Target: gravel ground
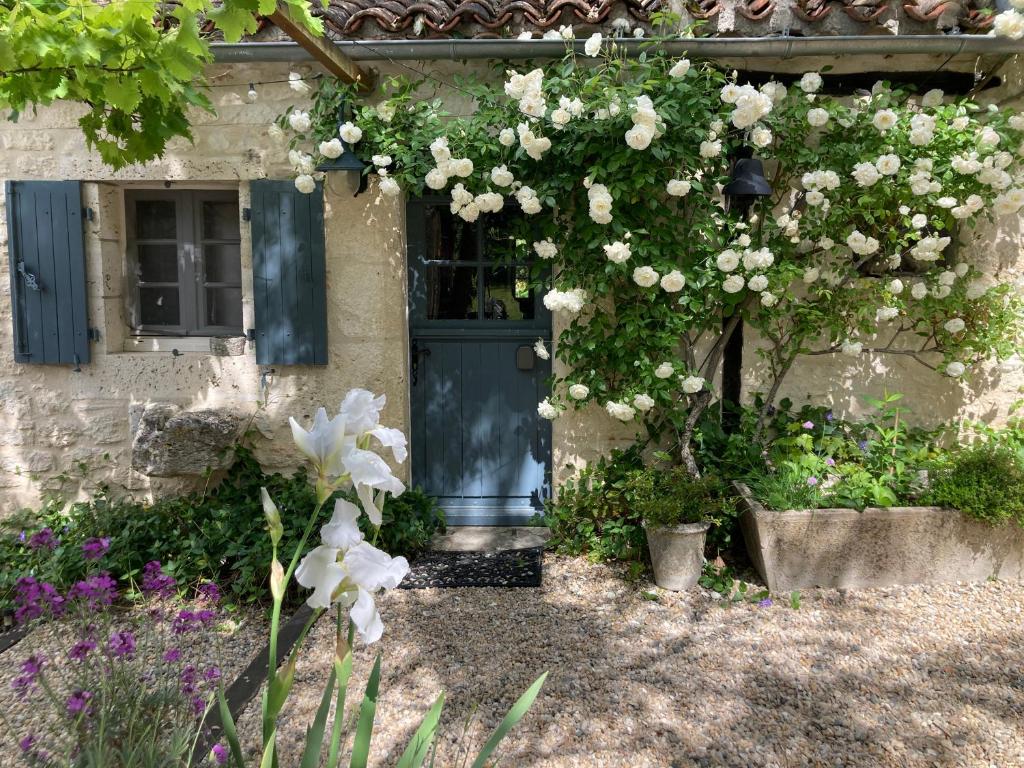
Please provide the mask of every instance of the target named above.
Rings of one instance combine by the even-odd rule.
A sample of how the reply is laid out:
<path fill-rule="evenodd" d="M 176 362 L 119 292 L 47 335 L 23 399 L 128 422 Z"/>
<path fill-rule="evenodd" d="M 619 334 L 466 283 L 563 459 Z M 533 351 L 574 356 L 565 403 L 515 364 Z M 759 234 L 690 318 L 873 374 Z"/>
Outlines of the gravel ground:
<path fill-rule="evenodd" d="M 50 668 L 64 659 L 73 639 L 74 629 L 66 622 L 51 622 L 40 625 L 20 641 L 0 655 L 0 710 L 14 728 L 10 732 L 0 720 L 0 767 L 25 766 L 16 741 L 25 734 L 40 731 L 40 723 L 49 710 L 40 705 L 37 698 L 21 699 L 12 689 L 12 681 L 19 675 L 22 662 L 31 654 L 42 655 Z M 184 658 L 201 668 L 217 665 L 221 669 L 227 685 L 237 677 L 265 642 L 267 625 L 261 612 L 246 611 L 231 614 L 231 618 L 220 623 L 217 631 L 199 632 L 168 640 L 167 647 L 178 647 Z M 147 619 L 143 609 L 131 609 L 123 614 L 118 624 L 123 626 Z M 141 644 L 137 653 L 143 653 Z M 162 651 L 152 654 L 159 657 Z"/>
<path fill-rule="evenodd" d="M 501 765 L 554 768 L 612 766 L 827 766 L 858 767 L 977 766 L 1007 768 L 1024 765 L 1024 586 L 1004 583 L 804 592 L 799 611 L 780 601 L 769 608 L 747 603 L 726 608 L 702 589 L 678 595 L 658 591 L 658 601 L 645 600 L 639 587 L 625 584 L 614 569 L 547 555 L 542 590 L 486 589 L 395 591 L 381 599 L 386 635 L 377 647 L 385 657 L 371 766 L 393 766 L 425 710 L 443 689 L 449 697 L 436 766 L 456 767 L 460 742 L 479 746 L 517 696 L 545 669 L 552 673 L 534 708 L 503 745 Z M 297 766 L 301 739 L 319 701 L 333 649 L 333 623 L 323 620 L 312 633 L 279 734 L 283 766 Z M 359 699 L 372 661 L 371 652 L 359 650 L 349 703 Z M 257 750 L 258 706 L 251 706 L 239 725 L 250 754 Z"/>

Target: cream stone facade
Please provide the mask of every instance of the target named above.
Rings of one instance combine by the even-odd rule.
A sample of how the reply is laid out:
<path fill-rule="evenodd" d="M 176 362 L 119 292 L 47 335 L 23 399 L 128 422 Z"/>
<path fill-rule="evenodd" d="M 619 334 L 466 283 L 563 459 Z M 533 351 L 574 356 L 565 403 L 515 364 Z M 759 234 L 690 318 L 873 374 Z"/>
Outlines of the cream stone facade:
<path fill-rule="evenodd" d="M 240 209 L 248 207 L 250 180 L 261 178 L 290 179 L 285 147 L 267 135 L 271 120 L 301 98 L 284 83 L 296 64 L 213 66 L 210 76 L 217 115 L 197 114 L 194 144 L 176 141 L 161 161 L 113 172 L 85 149 L 74 106 L 57 105 L 0 125 L 0 180 L 83 180 L 83 207 L 93 210 L 85 232 L 89 325 L 99 331 L 90 362 L 77 371 L 68 366 L 14 364 L 10 288 L 5 278 L 0 287 L 0 514 L 38 503 L 40 491 L 53 486 L 58 475 L 85 467 L 78 492 L 89 493 L 101 482 L 142 497 L 194 488 L 198 478 L 152 478 L 131 470 L 132 427 L 146 404 L 171 402 L 187 410 L 216 409 L 253 419 L 257 457 L 271 470 L 289 470 L 298 466 L 286 418 L 309 419 L 318 406 L 336 407 L 346 390 L 358 386 L 387 394 L 384 422 L 409 432 L 410 420 L 405 204 L 400 198 L 385 198 L 373 187 L 356 197 L 354 181 L 333 173 L 325 185 L 328 364 L 324 366 L 258 366 L 251 342 L 240 355 L 215 355 L 206 339 L 132 339 L 126 318 L 125 191 L 137 188 L 225 188 L 238 190 Z M 986 372 L 962 384 L 920 368 L 911 359 L 895 356 L 851 360 L 837 355 L 802 360 L 789 376 L 781 394 L 801 402 L 829 403 L 839 412 L 858 412 L 860 395 L 900 390 L 922 422 L 978 417 L 994 424 L 1006 418 L 1024 383 L 1021 373 Z M 563 415 L 553 426 L 553 468 L 556 484 L 575 468 L 629 439 L 633 432 L 594 407 Z M 983 229 L 960 246 L 963 258 L 1013 274 L 1020 268 L 1021 232 L 1017 218 Z M 242 225 L 243 328 L 253 326 L 252 250 L 247 226 Z M 998 101 L 1021 91 L 1024 71 L 1016 65 L 1002 71 L 1003 85 L 984 94 L 983 100 Z M 755 339 L 747 338 L 744 390 L 748 395 L 762 386 Z M 820 67 L 822 62 L 758 62 L 757 69 L 800 71 Z M 840 68 L 879 71 L 889 62 L 838 62 Z M 7 254 L 6 216 L 0 210 L 0 252 Z M 261 83 L 255 104 L 244 99 L 249 82 Z M 437 61 L 409 66 L 438 71 Z"/>

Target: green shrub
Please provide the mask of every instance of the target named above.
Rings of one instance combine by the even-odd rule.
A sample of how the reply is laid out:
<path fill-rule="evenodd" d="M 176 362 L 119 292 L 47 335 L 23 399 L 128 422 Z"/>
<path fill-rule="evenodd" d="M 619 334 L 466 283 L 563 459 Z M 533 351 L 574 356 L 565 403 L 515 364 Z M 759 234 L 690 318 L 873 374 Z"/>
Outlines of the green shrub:
<path fill-rule="evenodd" d="M 630 511 L 625 494 L 630 473 L 642 468 L 642 460 L 636 447 L 625 450 L 613 450 L 610 456 L 600 458 L 597 462 L 583 470 L 578 478 L 566 481 L 561 487 L 556 498 L 546 501 L 544 521 L 552 533 L 549 545 L 561 554 L 586 555 L 596 563 L 611 560 L 642 561 L 645 556 L 645 536 L 638 517 Z"/>
<path fill-rule="evenodd" d="M 1024 461 L 1018 453 L 999 445 L 981 444 L 955 452 L 945 465 L 937 467 L 932 471 L 930 490 L 924 498 L 925 503 L 957 509 L 969 516 L 996 525 L 1012 520 L 1024 527 Z"/>
<path fill-rule="evenodd" d="M 281 551 L 290 551 L 297 543 L 310 510 L 315 506 L 315 491 L 302 471 L 291 476 L 265 473 L 247 448 L 235 448 L 236 460 L 221 483 L 207 491 L 145 503 L 128 498 L 116 498 L 104 490 L 88 501 L 66 505 L 52 499 L 40 510 L 9 521 L 0 535 L 0 552 L 6 567 L 0 570 L 0 610 L 8 605 L 15 580 L 30 574 L 64 588 L 84 576 L 80 548 L 88 538 L 109 537 L 111 548 L 103 560 L 113 576 L 128 583 L 135 581 L 148 561 L 159 560 L 180 585 L 193 585 L 206 579 L 218 582 L 229 599 L 243 604 L 267 600 L 267 578 L 272 546 L 266 534 L 259 489 L 265 486 L 280 509 L 284 530 Z M 425 547 L 435 531 L 444 531 L 444 515 L 434 499 L 413 488 L 398 498 L 388 497 L 383 512 L 384 522 L 375 545 L 394 555 L 412 556 Z M 50 527 L 59 543 L 55 549 L 33 549 L 28 545 L 32 533 Z M 361 515 L 360 524 L 368 536 L 372 535 L 369 520 Z M 325 504 L 322 523 L 331 516 L 333 504 Z M 309 541 L 309 550 L 320 542 Z"/>
<path fill-rule="evenodd" d="M 657 526 L 671 526 L 690 523 L 709 522 L 718 525 L 736 516 L 736 504 L 723 480 L 710 474 L 695 479 L 681 465 L 665 469 L 650 467 L 631 473 L 627 486 L 627 499 L 632 513 L 649 524 Z"/>

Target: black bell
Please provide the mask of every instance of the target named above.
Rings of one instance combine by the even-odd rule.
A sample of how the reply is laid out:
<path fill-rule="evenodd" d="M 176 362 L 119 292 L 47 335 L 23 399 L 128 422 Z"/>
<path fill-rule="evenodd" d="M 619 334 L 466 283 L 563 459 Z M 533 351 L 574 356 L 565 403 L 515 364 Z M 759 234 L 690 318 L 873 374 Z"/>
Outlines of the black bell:
<path fill-rule="evenodd" d="M 724 194 L 730 197 L 764 197 L 772 194 L 772 189 L 764 175 L 762 162 L 758 159 L 750 157 L 737 159 L 733 168 L 730 182 L 724 188 Z"/>

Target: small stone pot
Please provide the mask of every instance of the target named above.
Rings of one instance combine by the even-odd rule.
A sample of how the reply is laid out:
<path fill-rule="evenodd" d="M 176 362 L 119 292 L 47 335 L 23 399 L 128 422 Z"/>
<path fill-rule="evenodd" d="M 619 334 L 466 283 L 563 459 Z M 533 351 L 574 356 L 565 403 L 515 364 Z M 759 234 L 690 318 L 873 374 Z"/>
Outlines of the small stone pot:
<path fill-rule="evenodd" d="M 659 587 L 674 591 L 686 590 L 697 584 L 703 570 L 705 538 L 711 523 L 706 522 L 671 526 L 661 526 L 649 525 L 645 520 L 643 526 L 645 530 L 656 582 Z"/>

